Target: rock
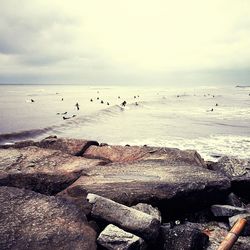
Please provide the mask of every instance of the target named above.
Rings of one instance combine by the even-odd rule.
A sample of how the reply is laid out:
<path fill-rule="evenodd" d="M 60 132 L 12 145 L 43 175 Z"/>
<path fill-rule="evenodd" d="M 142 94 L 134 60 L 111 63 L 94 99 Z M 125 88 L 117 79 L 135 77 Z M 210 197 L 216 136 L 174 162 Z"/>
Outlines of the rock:
<path fill-rule="evenodd" d="M 245 205 L 241 200 L 241 198 L 236 195 L 237 194 L 231 193 L 228 195 L 227 204 L 229 205 L 237 207 L 241 207 L 244 208 L 245 206 Z"/>
<path fill-rule="evenodd" d="M 112 162 L 125 163 L 139 161 L 154 161 L 163 162 L 168 165 L 188 165 L 206 167 L 206 165 L 204 161 L 201 157 L 196 151 L 190 150 L 181 150 L 173 148 L 146 147 L 134 146 L 127 147 L 119 146 L 111 146 L 107 145 L 109 146 L 104 146 L 100 147 L 96 146 L 91 146 L 85 151 L 84 156 L 95 157 L 103 159 L 107 159 Z"/>
<path fill-rule="evenodd" d="M 146 213 L 152 216 L 161 222 L 162 221 L 161 214 L 158 208 L 155 208 L 149 204 L 142 203 L 138 203 L 137 205 L 131 207 L 133 208 L 145 213 Z"/>
<path fill-rule="evenodd" d="M 248 190 L 250 189 L 250 160 L 248 159 L 238 159 L 233 157 L 225 156 L 215 163 L 210 165 L 211 169 L 218 171 L 228 176 L 232 181 L 232 191 L 238 195 L 248 200 L 250 200 L 250 194 Z"/>
<path fill-rule="evenodd" d="M 45 194 L 53 195 L 64 189 L 71 184 L 78 178 L 79 178 L 84 171 L 84 169 L 90 168 L 95 165 L 102 164 L 104 161 L 92 159 L 88 159 L 81 157 L 77 157 L 62 153 L 62 151 L 45 149 L 36 147 L 27 147 L 19 149 L 15 149 L 11 148 L 7 149 L 0 149 L 0 186 L 11 186 L 29 189 Z"/>
<path fill-rule="evenodd" d="M 65 153 L 72 154 L 70 155 L 80 156 L 92 145 L 98 146 L 100 144 L 96 141 L 91 141 L 79 139 L 75 139 L 57 138 L 45 138 L 45 139 L 39 142 L 37 146 L 44 148 L 59 150 Z"/>
<path fill-rule="evenodd" d="M 234 216 L 230 218 L 229 219 L 230 226 L 233 227 L 233 225 L 239 220 L 237 219 L 243 218 L 247 220 L 247 223 L 244 229 L 241 234 L 243 236 L 250 236 L 250 213 L 247 213 L 243 214 L 239 214 Z"/>
<path fill-rule="evenodd" d="M 46 138 L 38 142 L 37 142 L 30 140 L 18 142 L 12 145 L 4 145 L 0 147 L 3 148 L 11 148 L 9 147 L 16 148 L 22 148 L 30 146 L 35 146 L 48 149 L 59 150 L 65 153 L 77 156 L 81 156 L 87 149 L 89 147 L 92 145 L 98 146 L 100 144 L 96 141 L 92 141 L 79 139 L 63 138 L 57 138 L 57 136 L 50 136 Z"/>
<path fill-rule="evenodd" d="M 230 217 L 238 214 L 242 214 L 247 212 L 247 210 L 243 208 L 231 206 L 229 205 L 212 205 L 211 208 L 211 210 L 214 216 L 219 217 Z"/>
<path fill-rule="evenodd" d="M 72 249 L 81 249 L 92 250 L 96 249 L 96 232 L 89 226 L 85 216 L 74 205 L 66 203 L 58 198 L 50 197 L 27 190 L 10 187 L 0 187 L 0 249 L 20 249 L 31 250 L 35 249 L 40 250 L 57 249 L 61 250 Z"/>
<path fill-rule="evenodd" d="M 94 206 L 92 206 L 91 215 L 96 219 L 103 220 L 109 223 L 114 224 L 120 227 L 125 230 L 136 234 L 147 240 L 155 240 L 158 236 L 160 225 L 159 221 L 153 217 L 147 214 L 132 208 L 123 205 L 106 198 L 93 194 L 88 194 L 87 198 L 89 202 Z"/>
<path fill-rule="evenodd" d="M 141 250 L 146 249 L 146 245 L 143 239 L 133 234 L 127 232 L 111 224 L 110 224 L 102 231 L 97 240 L 98 243 L 107 249 L 112 250 L 118 250 L 116 249 L 123 250 Z"/>
<path fill-rule="evenodd" d="M 95 166 L 85 171 L 85 175 L 80 177 L 77 181 L 67 188 L 64 193 L 70 196 L 71 193 L 75 194 L 74 199 L 78 197 L 82 200 L 82 194 L 87 193 L 94 193 L 125 205 L 130 206 L 140 203 L 144 203 L 151 204 L 159 208 L 163 217 L 166 214 L 175 213 L 178 209 L 181 213 L 183 209 L 191 208 L 198 209 L 198 207 L 202 207 L 213 204 L 225 199 L 230 187 L 230 180 L 221 174 L 200 167 L 192 166 L 172 166 L 156 163 L 149 163 L 139 162 L 141 163 L 121 164 L 114 164 L 102 166 Z"/>
<path fill-rule="evenodd" d="M 199 229 L 188 225 L 183 224 L 185 225 L 179 225 L 172 228 L 162 226 L 161 229 L 161 237 L 163 242 L 163 246 L 162 249 L 165 250 L 170 250 L 168 249 L 175 250 L 200 250 L 205 249 L 208 243 L 209 239 L 209 237 Z"/>

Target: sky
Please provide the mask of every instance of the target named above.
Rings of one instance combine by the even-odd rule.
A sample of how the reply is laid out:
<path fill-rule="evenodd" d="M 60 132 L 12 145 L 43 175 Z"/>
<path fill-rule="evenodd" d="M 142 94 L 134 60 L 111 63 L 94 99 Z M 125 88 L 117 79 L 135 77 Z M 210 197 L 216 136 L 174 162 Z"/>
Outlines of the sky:
<path fill-rule="evenodd" d="M 126 85 L 133 84 L 145 85 L 153 84 L 169 85 L 192 84 L 250 84 L 250 0 L 120 0 L 0 0 L 0 83 L 81 84 L 95 85 L 108 84 Z"/>

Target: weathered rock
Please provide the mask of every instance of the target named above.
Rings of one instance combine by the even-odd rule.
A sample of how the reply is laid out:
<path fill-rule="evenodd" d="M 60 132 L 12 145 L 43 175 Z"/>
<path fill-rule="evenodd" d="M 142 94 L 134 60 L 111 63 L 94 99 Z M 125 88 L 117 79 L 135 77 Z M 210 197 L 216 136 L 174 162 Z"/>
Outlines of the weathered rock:
<path fill-rule="evenodd" d="M 104 146 L 100 147 L 96 146 L 91 146 L 85 151 L 84 156 L 96 157 L 107 159 L 113 162 L 125 163 L 139 161 L 152 161 L 163 162 L 168 165 L 188 165 L 206 167 L 206 165 L 204 161 L 201 157 L 196 151 L 192 150 L 181 150 L 174 148 L 145 147 L 137 146 L 124 147 L 122 146 L 111 146 L 107 145 L 109 146 Z"/>
<path fill-rule="evenodd" d="M 243 218 L 247 220 L 247 223 L 244 229 L 241 234 L 241 235 L 246 236 L 250 236 L 250 213 L 246 213 L 244 214 L 239 214 L 234 216 L 230 218 L 229 219 L 230 226 L 233 227 L 233 225 L 239 220 L 237 219 Z"/>
<path fill-rule="evenodd" d="M 228 176 L 232 181 L 232 191 L 240 196 L 244 197 L 248 200 L 250 200 L 250 194 L 248 190 L 250 189 L 250 160 L 248 159 L 238 159 L 233 157 L 225 156 L 224 156 L 217 162 L 211 165 L 210 164 L 211 169 L 218 171 Z"/>
<path fill-rule="evenodd" d="M 123 205 L 106 198 L 93 194 L 88 194 L 87 198 L 90 203 L 93 204 L 91 214 L 94 218 L 105 221 L 109 223 L 114 224 L 120 227 L 125 230 L 136 234 L 147 240 L 155 240 L 158 236 L 160 225 L 159 221 L 153 217 L 147 214 L 132 208 Z"/>
<path fill-rule="evenodd" d="M 142 203 L 138 203 L 137 205 L 131 207 L 133 208 L 145 213 L 146 213 L 152 216 L 161 222 L 162 221 L 161 214 L 158 208 L 155 208 L 149 204 Z"/>
<path fill-rule="evenodd" d="M 96 249 L 96 232 L 89 226 L 85 216 L 74 206 L 54 197 L 50 197 L 27 190 L 23 190 L 11 187 L 0 187 L 0 249 L 6 249 L 31 250 L 35 249 L 39 250 L 60 249 L 58 250 L 77 249 L 84 249 L 89 250 Z"/>
<path fill-rule="evenodd" d="M 30 146 L 35 146 L 48 149 L 59 150 L 63 152 L 64 153 L 66 153 L 77 156 L 81 156 L 87 149 L 89 147 L 92 145 L 98 146 L 100 144 L 96 141 L 92 141 L 79 139 L 63 138 L 57 138 L 57 136 L 50 136 L 38 142 L 37 142 L 30 140 L 25 141 L 17 142 L 12 145 L 2 145 L 1 148 L 11 148 L 9 147 L 16 148 L 22 148 Z"/>
<path fill-rule="evenodd" d="M 38 143 L 38 146 L 41 147 L 51 149 L 59 150 L 65 153 L 72 154 L 70 155 L 80 156 L 92 145 L 98 146 L 100 144 L 96 141 L 91 141 L 79 139 L 75 139 L 57 138 L 52 138 L 48 137 L 50 138 L 46 138 Z"/>
<path fill-rule="evenodd" d="M 243 208 L 231 206 L 229 205 L 212 205 L 211 208 L 211 210 L 214 216 L 219 217 L 231 217 L 238 214 L 242 214 L 247 212 L 247 210 Z"/>
<path fill-rule="evenodd" d="M 111 224 L 110 224 L 102 231 L 97 240 L 98 243 L 107 249 L 112 250 L 141 250 L 146 249 L 146 245 L 143 239 L 135 235 L 125 231 Z"/>
<path fill-rule="evenodd" d="M 92 167 L 85 171 L 85 175 L 81 177 L 63 192 L 68 195 L 75 194 L 74 199 L 78 197 L 82 200 L 82 194 L 87 193 L 94 193 L 105 197 L 126 205 L 131 206 L 140 203 L 147 203 L 158 207 L 163 214 L 163 209 L 169 214 L 171 205 L 173 212 L 193 207 L 197 210 L 200 205 L 202 207 L 216 203 L 225 198 L 230 187 L 230 180 L 221 174 L 200 167 L 190 166 L 167 166 L 163 164 L 155 163 L 149 163 L 139 162 L 141 163 L 121 164 L 113 164 L 109 165 Z"/>
<path fill-rule="evenodd" d="M 11 186 L 29 189 L 46 194 L 54 194 L 64 189 L 75 181 L 82 174 L 84 169 L 90 168 L 98 164 L 103 164 L 102 160 L 88 159 L 81 157 L 77 157 L 62 153 L 61 151 L 45 149 L 36 147 L 27 147 L 20 149 L 15 149 L 11 148 L 7 149 L 0 149 L 0 186 Z"/>
<path fill-rule="evenodd" d="M 161 229 L 161 237 L 163 242 L 163 246 L 162 249 L 167 250 L 171 249 L 172 250 L 200 250 L 205 249 L 208 243 L 209 239 L 209 237 L 199 229 L 189 225 L 179 225 L 172 228 L 162 226 Z"/>
<path fill-rule="evenodd" d="M 244 208 L 245 206 L 245 204 L 241 201 L 240 197 L 239 197 L 235 194 L 234 193 L 230 193 L 228 196 L 227 200 L 227 204 L 233 206 L 237 207 L 241 207 Z"/>

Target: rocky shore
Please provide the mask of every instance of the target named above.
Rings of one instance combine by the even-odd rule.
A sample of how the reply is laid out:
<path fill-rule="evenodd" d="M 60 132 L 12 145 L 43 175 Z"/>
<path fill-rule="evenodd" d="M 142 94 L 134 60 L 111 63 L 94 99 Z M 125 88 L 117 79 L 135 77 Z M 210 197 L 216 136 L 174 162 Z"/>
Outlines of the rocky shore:
<path fill-rule="evenodd" d="M 127 249 L 131 250 L 136 249 L 181 249 L 185 250 L 198 249 L 216 250 L 238 218 L 245 218 L 248 223 L 232 249 L 250 249 L 250 160 L 227 157 L 222 157 L 216 162 L 205 162 L 196 151 L 144 146 L 114 146 L 87 140 L 59 138 L 52 136 L 39 141 L 24 141 L 9 145 L 0 145 L 0 249 Z"/>

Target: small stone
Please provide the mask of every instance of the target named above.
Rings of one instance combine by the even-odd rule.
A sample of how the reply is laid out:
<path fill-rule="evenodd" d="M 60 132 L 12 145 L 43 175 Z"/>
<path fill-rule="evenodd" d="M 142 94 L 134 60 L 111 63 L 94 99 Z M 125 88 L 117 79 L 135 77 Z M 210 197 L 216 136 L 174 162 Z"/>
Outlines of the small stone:
<path fill-rule="evenodd" d="M 146 245 L 143 239 L 131 233 L 125 231 L 114 225 L 110 224 L 103 230 L 97 239 L 97 242 L 102 246 L 110 250 L 118 250 L 116 249 L 123 250 L 141 250 L 146 249 Z"/>

